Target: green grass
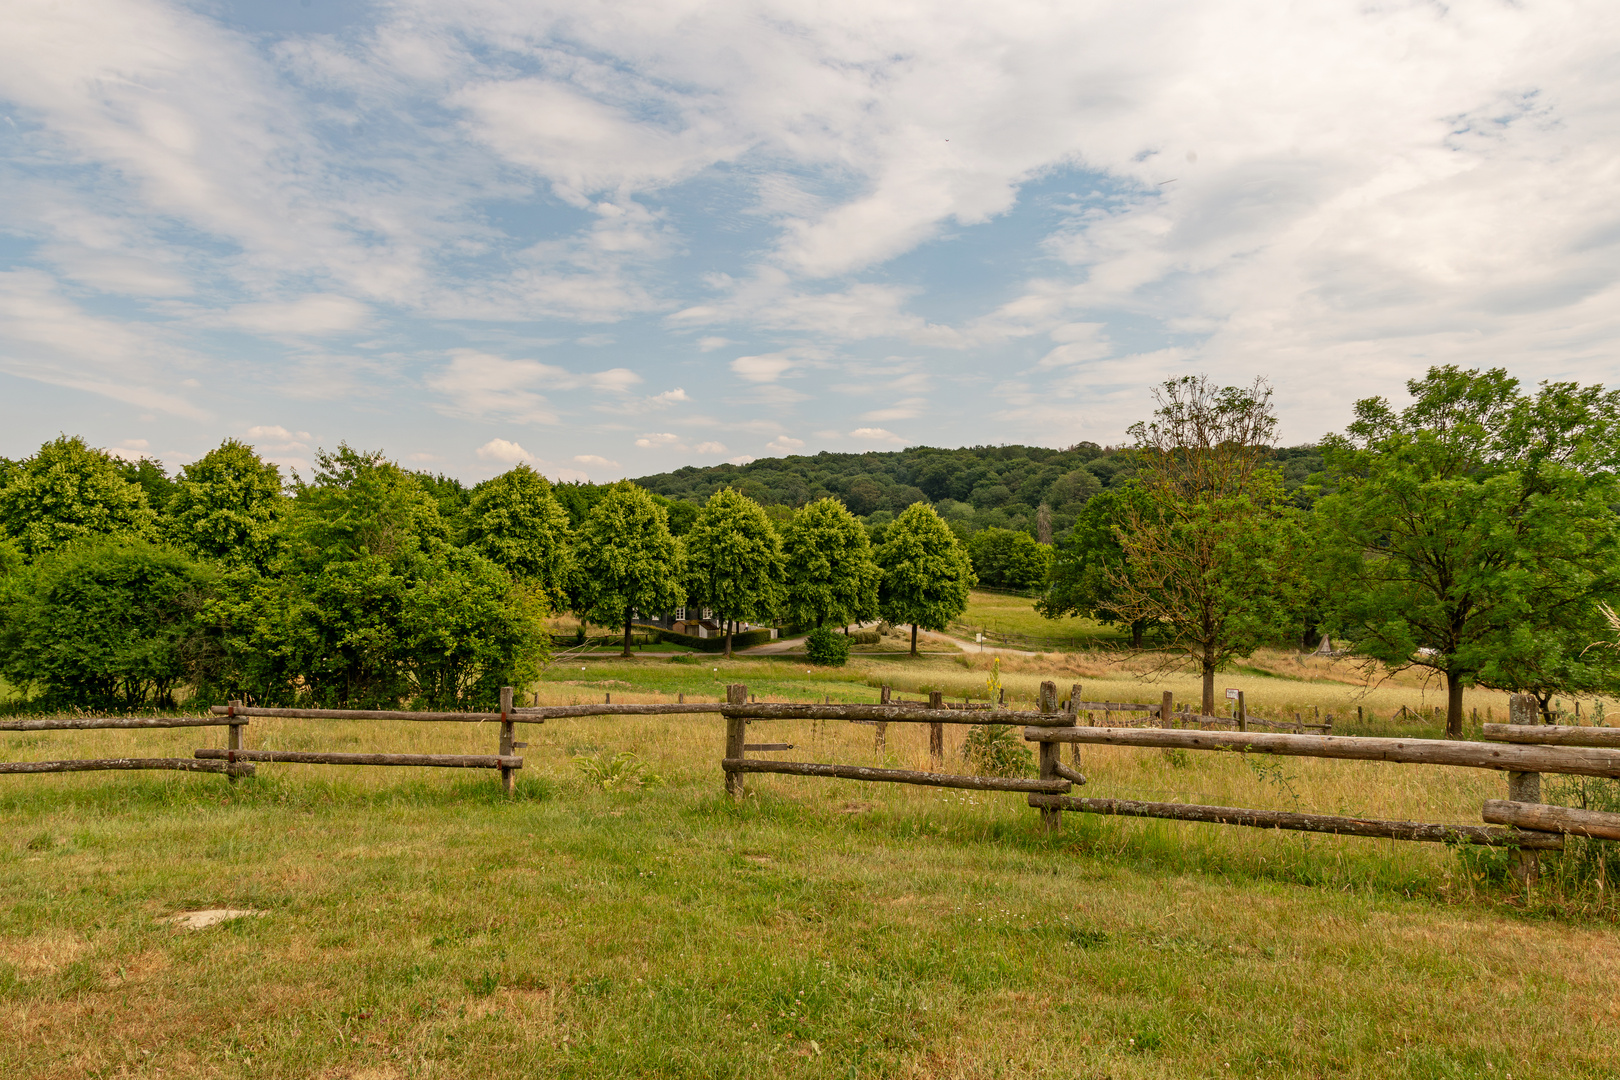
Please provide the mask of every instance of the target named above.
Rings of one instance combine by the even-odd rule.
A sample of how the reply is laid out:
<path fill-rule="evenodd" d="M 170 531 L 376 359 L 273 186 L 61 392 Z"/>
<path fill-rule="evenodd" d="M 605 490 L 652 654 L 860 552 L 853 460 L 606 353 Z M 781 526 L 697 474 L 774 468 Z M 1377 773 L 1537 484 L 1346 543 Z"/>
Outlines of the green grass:
<path fill-rule="evenodd" d="M 1606 900 L 1514 891 L 1442 847 L 1070 815 L 1060 836 L 1042 839 L 1018 796 L 757 776 L 740 806 L 722 796 L 717 717 L 582 718 L 528 726 L 518 798 L 505 801 L 491 775 L 264 765 L 253 780 L 151 774 L 0 778 L 0 1069 L 7 1076 L 282 1077 L 1192 1077 L 1609 1077 L 1620 1054 L 1620 957 Z M 1094 793 L 1209 797 L 1241 804 L 1355 811 L 1372 806 L 1444 820 L 1477 820 L 1478 799 L 1502 787 L 1496 774 L 1347 762 L 1287 761 L 1287 786 L 1232 757 L 1087 747 L 1084 762 Z M 645 661 L 551 671 L 539 690 L 546 701 L 718 697 L 725 683 L 743 681 L 759 696 L 872 701 L 874 678 L 898 684 L 981 675 L 944 662 L 866 664 L 812 675 L 786 661 Z M 490 751 L 491 725 L 263 721 L 248 727 L 248 746 Z M 209 731 L 0 734 L 5 760 L 119 753 L 180 754 L 224 738 Z M 874 761 L 870 727 L 810 722 L 761 725 L 757 734 L 797 743 L 799 760 Z M 632 752 L 662 784 L 609 792 L 590 784 L 572 758 Z M 179 910 L 247 907 L 265 914 L 191 933 L 157 921 Z M 887 764 L 925 762 L 926 732 L 898 724 L 889 731 Z"/>
<path fill-rule="evenodd" d="M 1092 619 L 1068 618 L 1053 620 L 1044 618 L 1034 608 L 1034 600 L 1027 597 L 976 590 L 970 593 L 968 606 L 964 614 L 952 623 L 952 633 L 969 638 L 977 631 L 985 631 L 988 639 L 1003 640 L 1010 645 L 1047 649 L 1082 650 L 1116 646 L 1128 642 L 1128 634 L 1119 628 L 1102 624 Z"/>

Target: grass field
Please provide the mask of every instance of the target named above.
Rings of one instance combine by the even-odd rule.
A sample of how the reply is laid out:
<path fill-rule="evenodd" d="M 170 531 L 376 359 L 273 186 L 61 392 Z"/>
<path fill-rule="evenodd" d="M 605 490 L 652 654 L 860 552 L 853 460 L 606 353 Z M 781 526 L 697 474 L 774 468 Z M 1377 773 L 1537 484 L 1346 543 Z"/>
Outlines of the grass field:
<path fill-rule="evenodd" d="M 113 774 L 0 778 L 0 1069 L 5 1076 L 296 1077 L 670 1076 L 943 1077 L 1613 1077 L 1620 1054 L 1620 964 L 1614 907 L 1606 892 L 1520 891 L 1504 883 L 1496 857 L 1468 860 L 1441 846 L 1302 836 L 1209 826 L 1069 816 L 1060 837 L 1041 839 L 1019 796 L 758 776 L 740 806 L 722 796 L 718 717 L 568 719 L 529 726 L 517 799 L 501 799 L 493 775 L 261 765 L 258 778 Z M 1390 765 L 1086 748 L 1087 793 L 1477 822 L 1479 800 L 1502 793 L 1499 774 Z M 810 675 L 788 661 L 649 660 L 556 667 L 536 689 L 544 701 L 713 699 L 732 681 L 763 697 L 873 701 L 875 685 L 972 691 L 986 673 L 964 663 L 876 661 Z M 247 746 L 489 753 L 497 737 L 492 725 L 254 720 Z M 176 754 L 224 742 L 221 729 L 182 731 L 0 734 L 3 758 Z M 757 733 L 795 743 L 794 759 L 873 763 L 872 728 L 810 722 L 762 724 Z M 1251 702 L 1278 709 L 1312 702 L 1353 711 L 1353 686 L 1246 674 Z M 1003 677 L 1017 698 L 1045 677 L 1156 697 L 1158 685 L 1026 662 Z M 632 752 L 656 782 L 602 791 L 573 762 Z M 175 912 L 218 906 L 263 912 L 195 932 L 159 921 Z M 923 765 L 926 733 L 891 727 L 886 763 Z M 1391 706 L 1420 687 L 1381 689 Z"/>
<path fill-rule="evenodd" d="M 1043 648 L 1074 649 L 1091 649 L 1128 642 L 1128 633 L 1117 627 L 1105 625 L 1091 619 L 1071 618 L 1052 620 L 1042 617 L 1034 608 L 1032 598 L 975 590 L 970 592 L 968 607 L 961 617 L 953 622 L 952 631 L 967 637 L 980 630 L 1007 638 L 1010 643 L 1037 642 Z"/>

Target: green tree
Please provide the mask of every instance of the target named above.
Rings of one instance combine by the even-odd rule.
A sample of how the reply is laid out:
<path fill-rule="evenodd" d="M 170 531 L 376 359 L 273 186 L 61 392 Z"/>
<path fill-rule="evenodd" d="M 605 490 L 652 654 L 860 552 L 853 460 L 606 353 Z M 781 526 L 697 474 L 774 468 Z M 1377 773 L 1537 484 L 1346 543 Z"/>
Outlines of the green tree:
<path fill-rule="evenodd" d="M 174 481 L 169 478 L 161 462 L 155 459 L 143 456 L 133 461 L 114 458 L 115 466 L 120 476 L 141 489 L 146 496 L 148 505 L 160 515 L 165 511 L 168 501 L 174 490 Z"/>
<path fill-rule="evenodd" d="M 7 471 L 7 481 L 0 493 L 0 526 L 29 559 L 82 537 L 113 535 L 154 537 L 156 519 L 140 487 L 124 479 L 117 463 L 106 452 L 89 448 L 80 436 L 63 436 L 43 445 L 33 457 L 15 463 Z"/>
<path fill-rule="evenodd" d="M 576 560 L 576 610 L 590 622 L 624 627 L 623 655 L 629 656 L 631 624 L 634 612 L 663 613 L 683 601 L 681 549 L 668 529 L 665 512 L 655 504 L 650 493 L 626 480 L 612 485 L 591 509 L 579 533 Z"/>
<path fill-rule="evenodd" d="M 1130 573 L 1118 535 L 1125 522 L 1125 505 L 1140 494 L 1136 488 L 1122 487 L 1095 494 L 1084 504 L 1068 537 L 1056 545 L 1048 584 L 1034 606 L 1045 618 L 1086 617 L 1107 624 L 1124 623 L 1129 628 L 1131 648 L 1141 648 L 1148 623 L 1145 618 L 1125 619 L 1118 610 L 1116 582 Z"/>
<path fill-rule="evenodd" d="M 1394 670 L 1423 667 L 1445 677 L 1448 693 L 1447 730 L 1454 737 L 1462 735 L 1464 688 L 1475 683 L 1536 693 L 1544 702 L 1552 694 L 1613 686 L 1607 659 L 1579 653 L 1601 625 L 1600 603 L 1620 589 L 1620 541 L 1616 529 L 1615 436 L 1620 428 L 1620 395 L 1597 388 L 1545 382 L 1536 396 L 1524 395 L 1504 370 L 1478 371 L 1444 365 L 1407 384 L 1414 401 L 1398 413 L 1381 397 L 1359 401 L 1347 433 L 1326 439 L 1323 450 L 1337 491 L 1315 503 L 1326 556 L 1322 575 L 1330 622 L 1364 655 Z"/>
<path fill-rule="evenodd" d="M 33 687 L 50 706 L 105 709 L 148 706 L 173 707 L 175 690 L 187 681 L 193 657 L 202 648 L 203 628 L 197 617 L 213 588 L 214 574 L 178 549 L 131 536 L 92 536 L 38 555 L 33 564 L 7 577 L 0 587 L 0 672 L 17 687 Z"/>
<path fill-rule="evenodd" d="M 173 484 L 162 522 L 162 530 L 171 541 L 201 556 L 264 568 L 269 559 L 277 520 L 286 508 L 281 473 L 275 464 L 263 461 L 250 445 L 228 438 L 220 446 L 183 468 Z"/>
<path fill-rule="evenodd" d="M 467 514 L 466 544 L 508 571 L 515 579 L 534 583 L 553 608 L 563 604 L 572 568 L 571 535 L 567 513 L 553 495 L 550 483 L 527 465 L 519 465 L 510 471 L 475 487 Z"/>
<path fill-rule="evenodd" d="M 969 539 L 966 545 L 979 583 L 995 588 L 1016 589 L 1034 589 L 1045 583 L 1052 560 L 1052 548 L 1038 542 L 1028 533 L 993 527 L 980 530 Z"/>
<path fill-rule="evenodd" d="M 780 538 L 757 502 L 730 488 L 712 494 L 699 512 L 685 540 L 687 597 L 721 614 L 726 624 L 726 657 L 731 657 L 735 623 L 741 619 L 765 619 L 773 616 L 782 605 L 783 554 Z"/>
<path fill-rule="evenodd" d="M 319 455 L 313 481 L 300 485 L 283 529 L 286 538 L 266 575 L 243 566 L 229 571 L 207 614 L 217 654 L 199 688 L 205 694 L 345 707 L 396 707 L 407 701 L 450 708 L 489 701 L 501 685 L 527 682 L 545 649 L 542 598 L 477 551 L 449 544 L 435 498 L 414 475 L 379 455 L 343 448 Z"/>
<path fill-rule="evenodd" d="M 966 549 L 928 504 L 917 503 L 906 509 L 887 530 L 885 540 L 877 552 L 877 561 L 883 572 L 879 592 L 880 612 L 893 623 L 911 623 L 911 656 L 916 657 L 918 627 L 939 631 L 966 609 L 969 590 L 977 582 Z"/>
<path fill-rule="evenodd" d="M 881 576 L 866 529 L 837 499 L 824 498 L 811 502 L 798 511 L 784 529 L 783 543 L 785 553 L 786 613 L 794 623 L 821 626 L 828 621 L 844 624 L 876 617 L 878 585 Z"/>
<path fill-rule="evenodd" d="M 1202 711 L 1213 714 L 1215 671 L 1283 633 L 1301 574 L 1302 533 L 1284 501 L 1284 487 L 1267 449 L 1277 426 L 1270 409 L 1271 390 L 1260 381 L 1250 388 L 1216 388 L 1205 377 L 1186 377 L 1166 382 L 1154 392 L 1159 406 L 1152 421 L 1131 426 L 1136 454 L 1135 496 L 1122 502 L 1117 530 L 1122 562 L 1108 571 L 1112 607 L 1124 621 L 1156 624 L 1173 651 L 1197 663 L 1202 679 Z"/>

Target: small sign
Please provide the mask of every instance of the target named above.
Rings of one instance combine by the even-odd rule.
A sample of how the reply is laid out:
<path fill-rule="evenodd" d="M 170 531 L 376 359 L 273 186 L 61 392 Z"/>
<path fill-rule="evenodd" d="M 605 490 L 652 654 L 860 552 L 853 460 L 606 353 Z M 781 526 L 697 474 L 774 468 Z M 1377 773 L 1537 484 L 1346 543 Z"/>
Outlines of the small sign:
<path fill-rule="evenodd" d="M 1230 700 L 1234 700 L 1238 698 L 1240 693 L 1239 689 L 1235 688 L 1227 688 L 1225 691 L 1225 697 Z"/>
<path fill-rule="evenodd" d="M 983 636 L 982 632 L 980 633 L 976 633 L 976 643 L 982 644 L 983 640 Z"/>

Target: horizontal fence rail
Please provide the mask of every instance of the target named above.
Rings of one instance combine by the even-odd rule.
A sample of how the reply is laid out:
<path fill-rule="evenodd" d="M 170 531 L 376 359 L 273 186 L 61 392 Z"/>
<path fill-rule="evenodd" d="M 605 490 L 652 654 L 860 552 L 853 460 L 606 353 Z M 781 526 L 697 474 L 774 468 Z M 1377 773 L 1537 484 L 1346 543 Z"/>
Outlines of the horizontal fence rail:
<path fill-rule="evenodd" d="M 1483 818 L 1487 822 L 1549 832 L 1565 833 L 1594 838 L 1620 840 L 1620 814 L 1544 804 L 1501 800 L 1489 800 L 1484 803 Z"/>
<path fill-rule="evenodd" d="M 108 771 L 130 771 L 159 770 L 225 774 L 231 776 L 250 776 L 254 774 L 254 766 L 250 763 L 234 763 L 196 760 L 191 758 L 117 758 L 113 759 L 99 759 L 0 763 L 0 774 L 27 774 Z"/>
<path fill-rule="evenodd" d="M 1043 726 L 1066 727 L 1073 724 L 1074 718 L 1069 714 L 1021 711 L 968 712 L 941 708 L 897 707 L 893 705 L 838 705 L 782 703 L 725 705 L 719 710 L 727 719 L 763 720 L 786 719 L 843 720 L 892 723 L 941 723 L 974 725 Z"/>
<path fill-rule="evenodd" d="M 1581 726 L 1509 724 L 1486 723 L 1482 727 L 1482 735 L 1487 740 L 1526 744 L 1620 748 L 1620 728 L 1605 728 Z"/>
<path fill-rule="evenodd" d="M 520 722 L 535 722 L 550 718 L 559 718 L 581 716 L 645 715 L 720 713 L 724 707 L 721 703 L 633 704 L 609 704 L 603 703 L 560 706 L 540 706 L 520 707 L 513 710 L 512 718 Z"/>
<path fill-rule="evenodd" d="M 1030 795 L 1030 807 L 1100 814 L 1177 820 L 1401 840 L 1519 847 L 1529 849 L 1557 849 L 1563 846 L 1562 837 L 1521 833 L 1515 830 L 1477 826 L 1421 823 L 1190 804 L 1150 802 L 1109 798 L 1082 798 L 1058 795 Z"/>
<path fill-rule="evenodd" d="M 245 719 L 216 716 L 195 716 L 191 717 L 72 717 L 38 718 L 0 721 L 0 731 L 86 730 L 103 729 L 152 729 L 231 726 L 248 723 Z"/>
<path fill-rule="evenodd" d="M 722 769 L 728 773 L 771 773 L 896 783 L 935 787 L 1022 792 L 1046 792 L 1059 793 L 1069 790 L 1070 782 L 1064 779 L 1050 780 L 1022 778 L 986 777 L 820 763 L 794 762 L 763 759 L 729 759 L 722 760 Z"/>
<path fill-rule="evenodd" d="M 1458 766 L 1507 771 L 1579 775 L 1620 778 L 1620 750 L 1589 748 L 1489 744 L 1459 741 L 1288 734 L 1245 733 L 1146 728 L 1030 727 L 1024 732 L 1027 741 L 1231 751 L 1340 759 Z"/>
<path fill-rule="evenodd" d="M 194 751 L 194 757 L 203 760 L 215 760 L 340 765 L 379 766 L 401 766 L 516 769 L 522 767 L 522 757 L 503 755 L 355 753 L 260 750 L 233 750 L 214 748 L 204 748 Z"/>
<path fill-rule="evenodd" d="M 479 722 L 509 720 L 518 718 L 515 710 L 506 714 L 499 712 L 439 712 L 396 710 L 343 710 L 251 707 L 247 706 L 210 706 L 211 712 L 217 716 L 349 720 L 385 720 L 465 722 Z"/>

